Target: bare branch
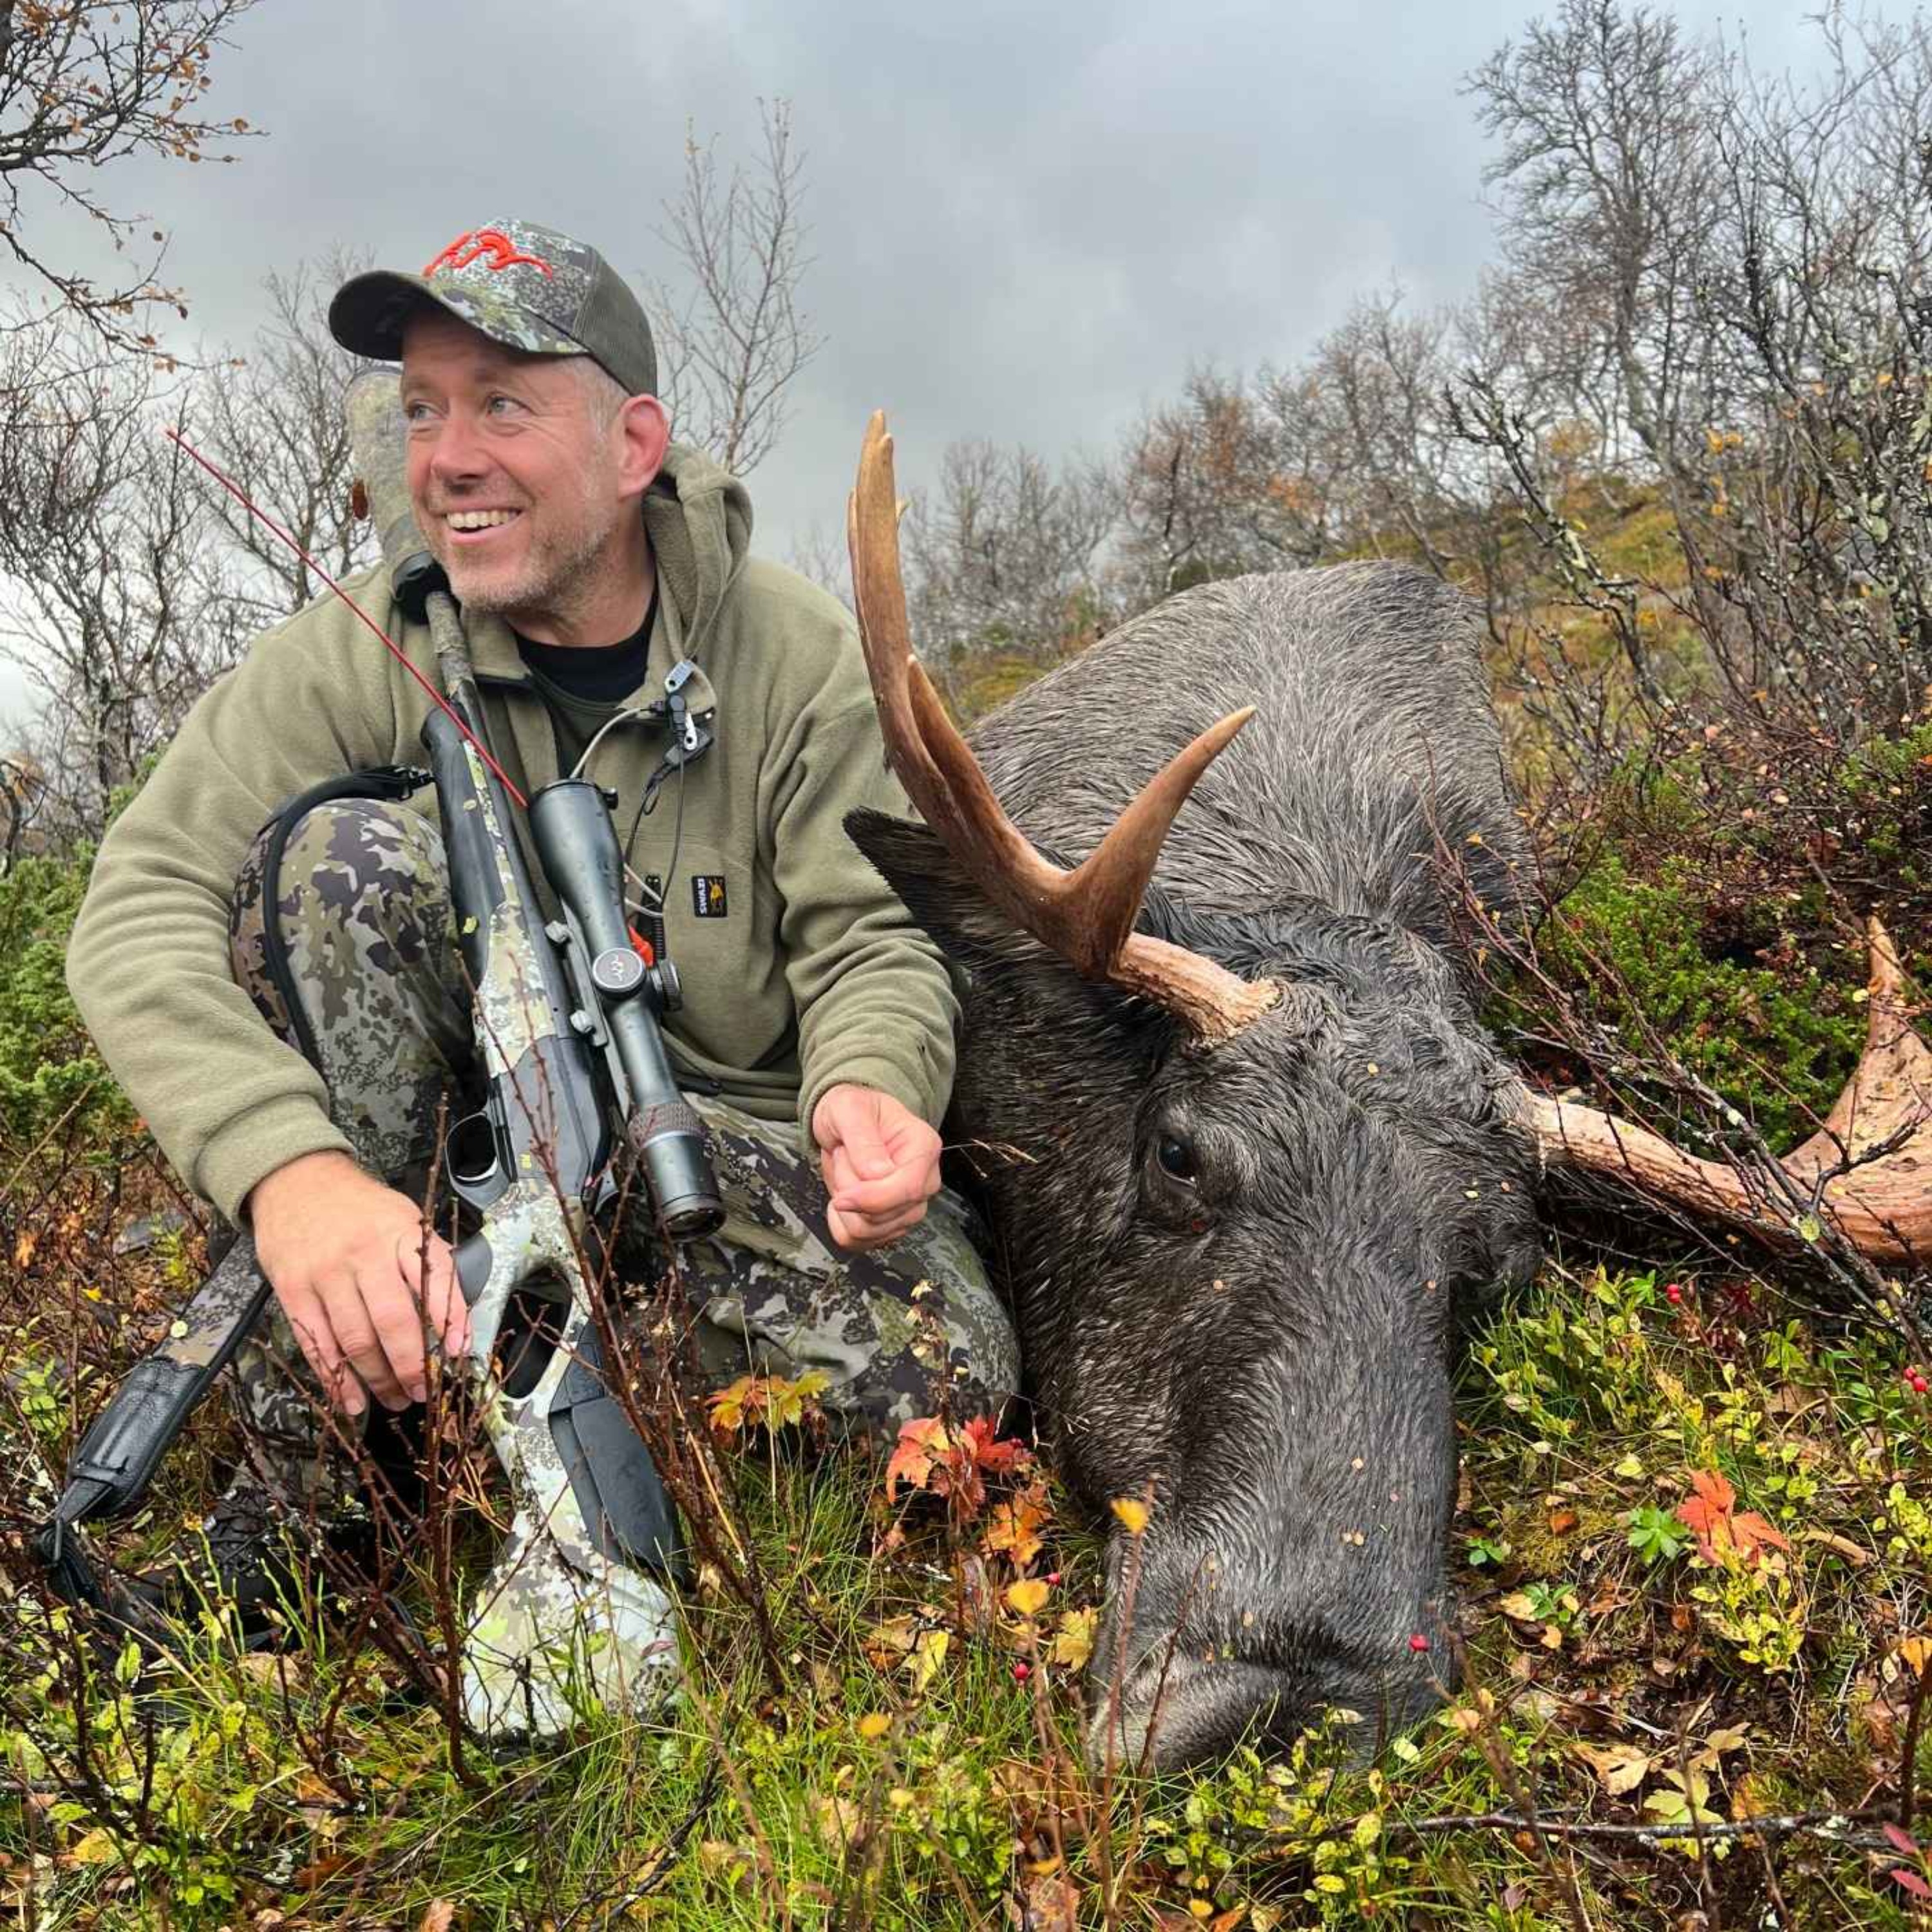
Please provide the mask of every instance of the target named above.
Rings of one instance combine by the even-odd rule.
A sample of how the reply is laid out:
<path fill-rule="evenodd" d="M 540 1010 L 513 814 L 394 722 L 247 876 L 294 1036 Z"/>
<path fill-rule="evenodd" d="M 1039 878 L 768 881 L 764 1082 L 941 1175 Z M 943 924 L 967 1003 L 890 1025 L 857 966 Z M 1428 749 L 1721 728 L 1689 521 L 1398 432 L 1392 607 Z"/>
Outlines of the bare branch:
<path fill-rule="evenodd" d="M 664 206 L 666 225 L 655 231 L 684 266 L 690 289 L 682 298 L 662 278 L 651 281 L 659 352 L 660 389 L 680 437 L 705 448 L 734 474 L 747 475 L 773 448 L 786 421 L 788 389 L 823 344 L 797 299 L 808 257 L 802 213 L 805 158 L 794 148 L 790 103 L 782 99 L 759 103 L 764 154 L 753 172 L 734 166 L 728 181 L 720 182 L 715 140 L 702 143 L 688 130 L 684 183 L 678 200 Z"/>

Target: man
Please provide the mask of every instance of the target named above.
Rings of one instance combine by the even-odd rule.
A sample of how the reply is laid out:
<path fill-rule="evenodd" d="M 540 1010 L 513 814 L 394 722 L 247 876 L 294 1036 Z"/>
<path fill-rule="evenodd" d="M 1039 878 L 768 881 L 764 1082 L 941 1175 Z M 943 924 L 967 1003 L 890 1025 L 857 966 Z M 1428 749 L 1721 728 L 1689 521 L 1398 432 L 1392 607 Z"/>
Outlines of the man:
<path fill-rule="evenodd" d="M 595 250 L 548 229 L 509 220 L 461 236 L 418 274 L 359 274 L 338 292 L 329 322 L 345 347 L 401 364 L 410 493 L 418 525 L 460 604 L 494 748 L 526 794 L 578 764 L 620 795 L 616 820 L 686 992 L 666 1032 L 680 1076 L 707 1120 L 730 1220 L 686 1257 L 699 1354 L 712 1376 L 824 1370 L 834 1418 L 884 1435 L 938 1402 L 984 1410 L 1018 1385 L 1014 1338 L 939 1178 L 937 1125 L 950 1089 L 956 1007 L 944 962 L 842 834 L 851 806 L 910 810 L 886 771 L 856 633 L 841 606 L 792 574 L 749 559 L 746 493 L 699 452 L 670 442 L 648 325 L 634 298 Z M 440 1100 L 472 1082 L 470 1023 L 432 793 L 391 803 L 302 796 L 343 772 L 418 760 L 427 698 L 332 597 L 268 632 L 205 697 L 104 844 L 69 952 L 69 982 L 102 1052 L 181 1174 L 225 1216 L 251 1227 L 275 1316 L 237 1361 L 264 1478 L 238 1477 L 208 1540 L 243 1599 L 272 1586 L 262 1533 L 279 1509 L 340 1514 L 350 1493 L 314 1398 L 288 1372 L 298 1354 L 344 1418 L 404 1410 L 425 1394 L 425 1339 L 460 1349 L 467 1329 L 443 1241 L 424 1238 L 418 1201 Z M 371 571 L 348 587 L 434 682 L 434 651 Z M 700 757 L 674 750 L 658 698 L 673 668 L 691 663 L 682 690 L 709 740 Z"/>

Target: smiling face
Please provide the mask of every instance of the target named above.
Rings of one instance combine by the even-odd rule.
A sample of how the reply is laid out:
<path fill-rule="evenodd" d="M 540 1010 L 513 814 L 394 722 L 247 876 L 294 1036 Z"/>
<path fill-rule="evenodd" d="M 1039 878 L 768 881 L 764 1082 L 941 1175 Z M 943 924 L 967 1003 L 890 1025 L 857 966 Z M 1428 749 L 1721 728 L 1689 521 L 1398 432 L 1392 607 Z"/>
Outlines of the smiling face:
<path fill-rule="evenodd" d="M 638 502 L 662 462 L 668 428 L 654 398 L 631 398 L 608 423 L 600 423 L 578 358 L 531 355 L 502 346 L 444 312 L 427 308 L 407 325 L 403 342 L 402 399 L 408 427 L 406 478 L 418 522 L 458 599 L 470 612 L 500 614 L 524 636 L 544 643 L 603 644 L 623 638 L 641 621 L 650 592 L 650 559 Z"/>

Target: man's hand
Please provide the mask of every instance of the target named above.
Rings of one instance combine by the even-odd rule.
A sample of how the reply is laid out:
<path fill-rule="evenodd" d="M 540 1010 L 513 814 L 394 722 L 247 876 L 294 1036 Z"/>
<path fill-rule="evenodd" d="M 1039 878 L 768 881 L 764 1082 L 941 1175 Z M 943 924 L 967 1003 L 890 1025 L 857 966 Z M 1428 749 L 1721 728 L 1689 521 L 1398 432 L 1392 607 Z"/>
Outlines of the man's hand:
<path fill-rule="evenodd" d="M 831 1198 L 827 1223 L 835 1241 L 848 1250 L 866 1250 L 887 1245 L 916 1225 L 925 1216 L 926 1202 L 939 1188 L 941 1142 L 933 1129 L 888 1094 L 850 1083 L 829 1088 L 814 1107 L 811 1130 L 820 1152 L 822 1173 Z"/>
<path fill-rule="evenodd" d="M 348 1415 L 361 1414 L 370 1395 L 394 1411 L 426 1396 L 425 1323 L 452 1355 L 468 1346 L 468 1310 L 455 1282 L 449 1245 L 432 1233 L 426 1238 L 418 1204 L 366 1174 L 345 1154 L 321 1151 L 301 1156 L 270 1173 L 250 1191 L 247 1204 L 260 1261 L 309 1362 L 332 1400 Z"/>

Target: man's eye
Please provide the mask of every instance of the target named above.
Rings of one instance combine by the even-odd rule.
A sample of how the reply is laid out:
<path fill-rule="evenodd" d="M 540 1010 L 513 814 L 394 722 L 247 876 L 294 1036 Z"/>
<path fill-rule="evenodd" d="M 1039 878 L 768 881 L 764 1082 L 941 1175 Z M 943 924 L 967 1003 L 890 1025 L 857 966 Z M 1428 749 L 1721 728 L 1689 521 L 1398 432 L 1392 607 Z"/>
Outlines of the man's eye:
<path fill-rule="evenodd" d="M 502 394 L 496 394 L 488 398 L 485 407 L 490 413 L 500 416 L 511 413 L 520 406 L 515 399 Z"/>

